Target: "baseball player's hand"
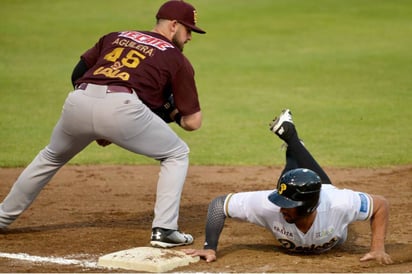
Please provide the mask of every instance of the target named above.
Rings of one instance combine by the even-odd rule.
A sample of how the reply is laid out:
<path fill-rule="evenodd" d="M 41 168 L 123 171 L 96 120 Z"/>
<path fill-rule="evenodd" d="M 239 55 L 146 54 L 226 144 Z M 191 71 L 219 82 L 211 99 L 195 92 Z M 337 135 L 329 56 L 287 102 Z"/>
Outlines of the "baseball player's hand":
<path fill-rule="evenodd" d="M 107 146 L 111 144 L 111 142 L 103 139 L 100 139 L 96 140 L 97 144 L 103 147 Z"/>
<path fill-rule="evenodd" d="M 392 259 L 391 259 L 390 255 L 383 251 L 370 251 L 370 252 L 364 255 L 360 260 L 362 262 L 368 261 L 371 260 L 375 260 L 379 262 L 381 264 L 389 264 L 393 263 Z"/>
<path fill-rule="evenodd" d="M 216 251 L 211 249 L 204 249 L 200 250 L 192 249 L 183 249 L 182 251 L 191 256 L 199 256 L 204 259 L 207 261 L 205 262 L 211 262 L 216 261 Z"/>

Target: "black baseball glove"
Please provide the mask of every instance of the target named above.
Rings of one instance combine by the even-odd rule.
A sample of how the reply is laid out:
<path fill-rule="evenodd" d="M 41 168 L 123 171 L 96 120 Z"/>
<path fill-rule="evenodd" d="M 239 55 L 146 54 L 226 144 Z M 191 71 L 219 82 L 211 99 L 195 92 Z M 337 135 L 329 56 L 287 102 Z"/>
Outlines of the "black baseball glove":
<path fill-rule="evenodd" d="M 174 102 L 174 98 L 172 93 L 162 107 L 155 109 L 152 111 L 156 114 L 161 118 L 167 123 L 175 122 L 174 121 L 170 115 L 176 108 Z"/>

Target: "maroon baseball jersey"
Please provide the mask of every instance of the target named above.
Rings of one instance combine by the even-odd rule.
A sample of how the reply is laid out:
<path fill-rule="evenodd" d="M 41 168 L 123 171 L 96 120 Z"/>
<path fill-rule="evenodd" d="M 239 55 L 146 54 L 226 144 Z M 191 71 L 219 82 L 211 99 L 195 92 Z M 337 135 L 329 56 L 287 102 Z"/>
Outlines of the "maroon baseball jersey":
<path fill-rule="evenodd" d="M 81 57 L 86 63 L 89 69 L 76 83 L 90 83 L 104 85 L 120 85 L 133 88 L 139 97 L 149 108 L 154 109 L 161 107 L 166 101 L 170 94 L 173 93 L 175 104 L 182 115 L 189 115 L 201 110 L 194 78 L 194 70 L 188 59 L 165 37 L 157 33 L 145 31 L 124 31 L 122 32 L 113 32 L 101 37 L 95 46 L 86 51 Z"/>

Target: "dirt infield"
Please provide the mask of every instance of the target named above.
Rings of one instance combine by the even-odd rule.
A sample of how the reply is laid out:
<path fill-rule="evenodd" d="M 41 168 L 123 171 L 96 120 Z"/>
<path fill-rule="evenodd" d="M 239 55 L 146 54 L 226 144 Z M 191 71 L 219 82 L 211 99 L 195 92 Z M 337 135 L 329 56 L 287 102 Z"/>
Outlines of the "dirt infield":
<path fill-rule="evenodd" d="M 85 264 L 59 264 L 58 260 L 41 262 L 35 258 L 63 258 L 91 262 L 96 261 L 99 256 L 120 250 L 149 245 L 157 176 L 159 170 L 158 166 L 64 166 L 44 189 L 32 205 L 7 231 L 0 234 L 0 272 L 128 272 L 124 270 L 94 268 Z M 412 272 L 412 165 L 375 169 L 363 169 L 325 168 L 335 185 L 341 188 L 349 188 L 385 196 L 391 204 L 389 232 L 387 239 L 387 252 L 391 254 L 394 264 L 383 266 L 374 262 L 360 263 L 359 258 L 368 251 L 370 235 L 369 222 L 358 222 L 350 226 L 349 237 L 345 244 L 325 254 L 300 256 L 284 253 L 270 234 L 262 228 L 233 220 L 228 220 L 222 233 L 218 253 L 218 261 L 209 264 L 204 261 L 177 269 L 178 272 Z M 183 194 L 180 215 L 180 230 L 194 234 L 195 240 L 193 247 L 201 249 L 204 239 L 204 227 L 208 202 L 215 196 L 232 192 L 274 188 L 275 182 L 281 171 L 281 167 L 191 166 Z M 22 169 L 1 168 L 0 173 L 0 200 L 5 196 Z M 5 255 L 23 253 L 30 255 L 31 261 L 10 258 Z"/>

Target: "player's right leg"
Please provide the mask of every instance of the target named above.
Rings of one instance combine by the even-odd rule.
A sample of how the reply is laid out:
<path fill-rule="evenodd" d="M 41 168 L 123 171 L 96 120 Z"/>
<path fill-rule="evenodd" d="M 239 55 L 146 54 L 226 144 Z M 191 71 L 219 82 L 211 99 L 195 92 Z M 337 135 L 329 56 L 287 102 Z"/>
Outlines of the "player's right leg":
<path fill-rule="evenodd" d="M 169 125 L 156 115 L 145 105 L 141 101 L 135 94 L 119 94 L 110 94 L 112 98 L 103 109 L 107 115 L 114 118 L 101 121 L 100 125 L 96 125 L 96 132 L 106 139 L 132 152 L 147 156 L 160 161 L 160 170 L 157 185 L 157 189 L 152 228 L 151 244 L 154 246 L 165 247 L 171 247 L 190 244 L 193 242 L 193 238 L 190 234 L 186 234 L 179 231 L 178 221 L 181 195 L 186 178 L 189 162 L 189 149 L 186 143 L 173 131 Z M 114 108 L 113 101 L 125 102 Z"/>
<path fill-rule="evenodd" d="M 285 141 L 287 145 L 286 157 L 287 161 L 285 168 L 282 173 L 282 175 L 289 170 L 296 168 L 307 168 L 315 172 L 319 175 L 322 180 L 322 183 L 327 184 L 331 184 L 331 182 L 325 171 L 321 167 L 306 148 L 303 143 L 299 138 L 296 128 L 292 119 L 292 112 L 288 109 L 284 109 L 278 117 L 275 117 L 270 125 L 270 130 L 274 133 L 281 139 Z"/>

